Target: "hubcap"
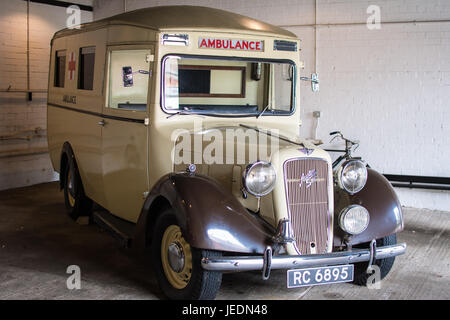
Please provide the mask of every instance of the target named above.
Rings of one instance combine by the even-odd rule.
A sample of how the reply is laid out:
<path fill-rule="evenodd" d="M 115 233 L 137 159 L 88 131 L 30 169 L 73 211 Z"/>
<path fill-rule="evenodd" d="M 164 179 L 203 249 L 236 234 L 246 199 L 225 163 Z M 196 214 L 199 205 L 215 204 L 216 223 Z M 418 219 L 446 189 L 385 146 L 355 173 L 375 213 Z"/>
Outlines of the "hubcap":
<path fill-rule="evenodd" d="M 184 266 L 185 261 L 184 256 L 183 250 L 179 243 L 175 241 L 175 243 L 170 244 L 168 250 L 168 258 L 169 264 L 173 271 L 177 272 L 178 273 L 182 271 Z"/>
<path fill-rule="evenodd" d="M 168 281 L 175 289 L 182 289 L 186 287 L 190 280 L 192 272 L 192 255 L 190 246 L 183 237 L 181 230 L 177 225 L 170 225 L 165 231 L 161 243 L 161 259 L 163 270 Z"/>

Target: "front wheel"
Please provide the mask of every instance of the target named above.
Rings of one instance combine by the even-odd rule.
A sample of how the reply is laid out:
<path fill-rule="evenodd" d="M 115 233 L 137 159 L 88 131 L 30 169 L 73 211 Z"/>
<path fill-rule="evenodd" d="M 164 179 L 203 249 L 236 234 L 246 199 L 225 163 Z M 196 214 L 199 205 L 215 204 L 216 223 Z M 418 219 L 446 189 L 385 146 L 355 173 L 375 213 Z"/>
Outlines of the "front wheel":
<path fill-rule="evenodd" d="M 367 269 L 368 265 L 367 263 L 356 263 L 355 266 L 354 283 L 362 286 L 367 285 L 367 281 L 368 281 L 371 274 L 367 273 Z M 380 270 L 380 280 L 383 280 L 391 270 L 395 260 L 395 257 L 388 258 L 375 260 L 374 265 L 378 266 Z M 397 244 L 397 238 L 396 234 L 394 234 L 377 240 L 376 243 L 377 247 L 380 246 L 385 246 Z"/>
<path fill-rule="evenodd" d="M 220 288 L 222 279 L 222 273 L 204 270 L 201 266 L 201 261 L 202 257 L 216 257 L 221 256 L 220 252 L 198 249 L 191 247 L 185 239 L 174 215 L 170 209 L 162 213 L 158 218 L 155 225 L 152 242 L 152 263 L 161 289 L 168 298 L 178 300 L 213 300 Z"/>

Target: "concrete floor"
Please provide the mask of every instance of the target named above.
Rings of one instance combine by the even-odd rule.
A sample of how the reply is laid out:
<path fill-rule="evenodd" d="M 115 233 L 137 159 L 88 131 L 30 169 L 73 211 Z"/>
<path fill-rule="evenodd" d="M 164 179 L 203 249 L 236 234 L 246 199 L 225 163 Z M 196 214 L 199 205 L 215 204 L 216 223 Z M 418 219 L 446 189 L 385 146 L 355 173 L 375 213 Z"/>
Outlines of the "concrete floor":
<path fill-rule="evenodd" d="M 150 268 L 143 258 L 126 249 L 122 249 L 114 238 L 94 225 L 78 225 L 66 216 L 63 201 L 63 195 L 59 192 L 57 183 L 48 183 L 30 187 L 0 192 L 0 299 L 158 299 L 163 298 Z M 285 289 L 286 275 L 284 271 L 273 271 L 270 280 L 262 282 L 259 272 L 224 275 L 222 288 L 217 298 L 238 300 L 249 299 L 428 299 L 450 299 L 450 213 L 415 209 L 405 209 L 405 229 L 399 236 L 399 241 L 408 243 L 407 254 L 396 259 L 393 270 L 381 284 L 381 289 L 373 290 L 348 284 L 327 285 L 309 288 Z M 66 272 L 68 265 L 77 265 L 81 268 L 82 280 L 82 290 L 68 290 L 65 283 L 70 275 Z"/>

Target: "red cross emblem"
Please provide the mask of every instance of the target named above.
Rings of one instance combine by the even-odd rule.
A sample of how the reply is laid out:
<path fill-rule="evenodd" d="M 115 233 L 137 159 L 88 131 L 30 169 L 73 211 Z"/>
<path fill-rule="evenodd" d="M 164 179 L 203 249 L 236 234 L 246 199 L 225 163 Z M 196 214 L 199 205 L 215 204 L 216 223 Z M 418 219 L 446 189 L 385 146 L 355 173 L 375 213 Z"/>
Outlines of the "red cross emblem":
<path fill-rule="evenodd" d="M 70 60 L 68 64 L 68 68 L 70 77 L 70 80 L 74 80 L 75 73 L 76 67 L 76 63 L 74 51 L 73 53 L 72 51 Z"/>

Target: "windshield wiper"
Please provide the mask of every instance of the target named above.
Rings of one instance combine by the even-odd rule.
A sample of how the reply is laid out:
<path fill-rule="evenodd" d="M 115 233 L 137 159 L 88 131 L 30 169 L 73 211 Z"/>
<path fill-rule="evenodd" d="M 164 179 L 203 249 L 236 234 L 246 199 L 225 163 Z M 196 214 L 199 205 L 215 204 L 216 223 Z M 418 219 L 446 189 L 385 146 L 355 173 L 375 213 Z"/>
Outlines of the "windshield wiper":
<path fill-rule="evenodd" d="M 257 119 L 258 119 L 267 111 L 270 106 L 270 104 L 269 104 L 257 115 Z"/>
<path fill-rule="evenodd" d="M 183 109 L 179 111 L 168 116 L 167 115 L 167 119 L 171 118 L 178 115 L 184 115 L 199 114 L 190 108 L 184 107 L 183 108 Z"/>
<path fill-rule="evenodd" d="M 175 116 L 180 115 L 188 115 L 193 114 L 192 112 L 184 111 L 179 111 L 177 112 L 172 114 L 166 117 L 166 119 L 169 119 Z"/>
<path fill-rule="evenodd" d="M 265 134 L 268 136 L 277 138 L 283 141 L 284 141 L 297 145 L 301 146 L 306 147 L 302 142 L 299 143 L 291 140 L 285 137 L 283 137 L 279 135 L 273 134 L 270 132 L 261 130 L 256 127 L 244 125 L 245 124 L 239 124 L 239 126 L 247 129 L 251 129 L 256 131 L 256 132 Z"/>

